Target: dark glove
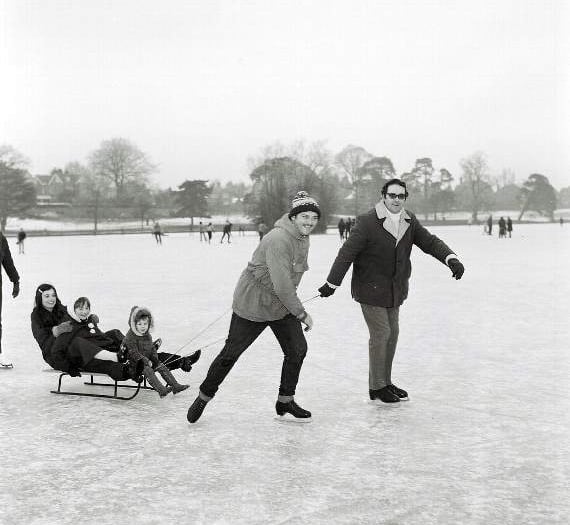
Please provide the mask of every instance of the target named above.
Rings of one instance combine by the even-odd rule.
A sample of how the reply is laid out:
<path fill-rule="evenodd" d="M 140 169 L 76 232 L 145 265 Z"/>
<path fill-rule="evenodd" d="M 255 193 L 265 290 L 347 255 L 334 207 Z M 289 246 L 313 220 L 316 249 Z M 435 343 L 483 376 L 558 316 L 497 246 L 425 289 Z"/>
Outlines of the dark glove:
<path fill-rule="evenodd" d="M 89 316 L 89 320 L 95 324 L 98 324 L 99 322 L 99 316 L 98 318 L 97 314 L 92 314 Z"/>
<path fill-rule="evenodd" d="M 15 298 L 19 295 L 20 291 L 20 288 L 18 280 L 17 282 L 14 282 L 13 285 L 12 297 Z"/>
<path fill-rule="evenodd" d="M 70 321 L 66 321 L 54 327 L 53 326 L 52 331 L 53 333 L 56 338 L 63 333 L 70 332 L 73 330 L 72 326 Z"/>
<path fill-rule="evenodd" d="M 454 258 L 453 258 L 448 261 L 448 265 L 450 268 L 452 272 L 452 276 L 457 280 L 461 279 L 463 275 L 465 270 L 463 265 L 458 259 Z"/>
<path fill-rule="evenodd" d="M 328 283 L 326 283 L 318 289 L 318 293 L 319 292 L 321 297 L 328 297 L 334 294 L 334 293 L 336 289 L 331 287 Z"/>
<path fill-rule="evenodd" d="M 68 374 L 72 377 L 81 377 L 81 374 L 78 368 L 74 367 L 69 367 L 68 372 Z"/>

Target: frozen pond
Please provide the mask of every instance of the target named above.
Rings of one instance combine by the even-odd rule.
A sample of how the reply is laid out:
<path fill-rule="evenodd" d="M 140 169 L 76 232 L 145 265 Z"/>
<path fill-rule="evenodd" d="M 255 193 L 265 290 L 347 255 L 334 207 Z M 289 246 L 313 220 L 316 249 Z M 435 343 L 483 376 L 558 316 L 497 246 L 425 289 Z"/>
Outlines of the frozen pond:
<path fill-rule="evenodd" d="M 24 256 L 10 243 L 22 281 L 21 296 L 14 302 L 4 274 L 3 346 L 16 368 L 0 371 L 0 433 L 3 455 L 0 483 L 0 524 L 202 523 L 207 524 L 568 524 L 570 403 L 569 382 L 570 225 L 515 225 L 514 238 L 503 240 L 483 235 L 480 227 L 436 227 L 430 228 L 456 251 L 467 268 L 463 280 L 455 282 L 447 268 L 415 248 L 409 298 L 400 311 L 401 334 L 393 372 L 395 383 L 410 391 L 410 402 L 392 406 L 371 404 L 368 400 L 367 332 L 359 306 L 350 299 L 349 275 L 335 296 L 306 304 L 315 322 L 296 397 L 300 404 L 314 413 L 309 425 L 279 424 L 273 418 L 281 364 L 281 351 L 269 330 L 244 354 L 197 425 L 188 425 L 185 414 L 222 342 L 207 348 L 192 373 L 174 372 L 178 379 L 192 384 L 187 392 L 163 400 L 148 390 L 129 402 L 50 395 L 58 377 L 41 371 L 46 367 L 31 334 L 29 319 L 35 288 L 40 282 L 53 282 L 66 305 L 82 294 L 89 297 L 103 329 L 118 328 L 126 332 L 129 309 L 135 304 L 149 306 L 156 318 L 155 336 L 163 338 L 165 350 L 188 352 L 226 335 L 233 287 L 257 242 L 256 235 L 234 236 L 232 245 L 219 245 L 219 232 L 211 245 L 200 244 L 197 234 L 168 235 L 158 248 L 150 235 L 29 238 Z M 300 285 L 300 298 L 311 298 L 324 281 L 339 246 L 337 235 L 313 236 L 308 271 Z M 224 316 L 188 345 L 192 338 L 225 312 Z M 80 379 L 67 379 L 68 384 L 81 385 Z"/>

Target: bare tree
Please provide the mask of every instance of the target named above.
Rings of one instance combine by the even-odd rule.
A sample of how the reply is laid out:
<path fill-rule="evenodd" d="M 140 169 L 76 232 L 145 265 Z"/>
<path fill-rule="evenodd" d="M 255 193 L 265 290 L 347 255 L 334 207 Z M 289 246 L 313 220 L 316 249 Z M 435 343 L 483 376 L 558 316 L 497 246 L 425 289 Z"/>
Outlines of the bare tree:
<path fill-rule="evenodd" d="M 280 158 L 290 156 L 288 153 L 288 149 L 280 141 L 276 141 L 271 144 L 262 147 L 257 155 L 249 156 L 247 162 L 248 169 L 251 171 L 264 164 L 266 160 L 274 158 Z"/>
<path fill-rule="evenodd" d="M 353 187 L 354 197 L 354 212 L 357 216 L 359 208 L 359 193 L 358 189 L 360 184 L 360 179 L 361 173 L 360 168 L 374 156 L 360 146 L 348 145 L 339 153 L 335 156 L 335 162 L 343 171 L 348 177 Z"/>
<path fill-rule="evenodd" d="M 146 183 L 149 175 L 156 170 L 156 166 L 148 159 L 147 155 L 136 146 L 126 139 L 120 138 L 114 138 L 102 142 L 100 148 L 92 153 L 90 157 L 90 165 L 91 169 L 96 176 L 110 180 L 115 186 L 117 196 L 120 200 L 124 195 L 125 185 L 130 182 Z"/>
<path fill-rule="evenodd" d="M 478 219 L 477 216 L 479 211 L 481 211 L 486 201 L 486 196 L 490 187 L 490 182 L 489 167 L 485 155 L 481 150 L 476 152 L 465 158 L 460 161 L 463 172 L 462 183 L 468 187 L 469 204 L 471 209 L 472 219 L 476 223 Z"/>
<path fill-rule="evenodd" d="M 10 145 L 6 144 L 0 144 L 0 163 L 9 168 L 18 169 L 26 169 L 29 165 L 29 159 L 24 155 Z"/>
<path fill-rule="evenodd" d="M 267 224 L 272 224 L 288 206 L 292 196 L 299 190 L 307 191 L 318 200 L 321 211 L 321 219 L 316 231 L 325 231 L 329 216 L 337 203 L 338 178 L 334 172 L 333 155 L 327 148 L 324 140 L 315 141 L 308 143 L 302 138 L 288 145 L 276 142 L 262 148 L 259 155 L 248 158 L 248 163 L 252 170 L 250 177 L 253 182 L 253 188 L 245 200 L 246 207 L 250 216 L 259 216 Z M 264 197 L 265 203 L 260 203 L 260 196 Z"/>

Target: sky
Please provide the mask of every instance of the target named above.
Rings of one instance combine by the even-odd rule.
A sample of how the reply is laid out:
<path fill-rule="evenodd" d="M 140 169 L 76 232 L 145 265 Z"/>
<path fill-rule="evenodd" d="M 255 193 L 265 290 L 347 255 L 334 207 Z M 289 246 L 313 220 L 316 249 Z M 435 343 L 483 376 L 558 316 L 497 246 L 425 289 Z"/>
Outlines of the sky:
<path fill-rule="evenodd" d="M 520 183 L 532 173 L 545 174 L 556 189 L 570 185 L 570 8 L 564 0 L 433 0 L 193 1 L 181 0 L 0 0 L 0 144 L 9 144 L 28 157 L 32 174 L 44 174 L 71 161 L 85 162 L 104 140 L 120 137 L 130 140 L 159 167 L 152 179 L 161 187 L 175 187 L 186 179 L 249 181 L 248 157 L 256 156 L 268 143 L 323 140 L 334 154 L 349 144 L 360 145 L 374 155 L 390 157 L 398 174 L 411 170 L 417 158 L 431 157 L 436 169 L 445 167 L 458 179 L 461 174 L 460 160 L 479 150 L 484 152 L 494 176 L 509 168 Z"/>

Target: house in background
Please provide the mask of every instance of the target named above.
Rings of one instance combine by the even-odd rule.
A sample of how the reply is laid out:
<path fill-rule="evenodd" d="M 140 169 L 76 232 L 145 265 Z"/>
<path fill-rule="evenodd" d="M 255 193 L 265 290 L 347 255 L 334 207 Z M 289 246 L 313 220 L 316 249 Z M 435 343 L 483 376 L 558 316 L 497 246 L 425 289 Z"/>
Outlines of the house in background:
<path fill-rule="evenodd" d="M 55 169 L 48 175 L 40 174 L 32 176 L 36 189 L 37 199 L 38 204 L 47 204 L 57 202 L 69 202 L 87 192 L 87 188 L 84 182 L 81 175 L 66 173 L 59 169 Z"/>

